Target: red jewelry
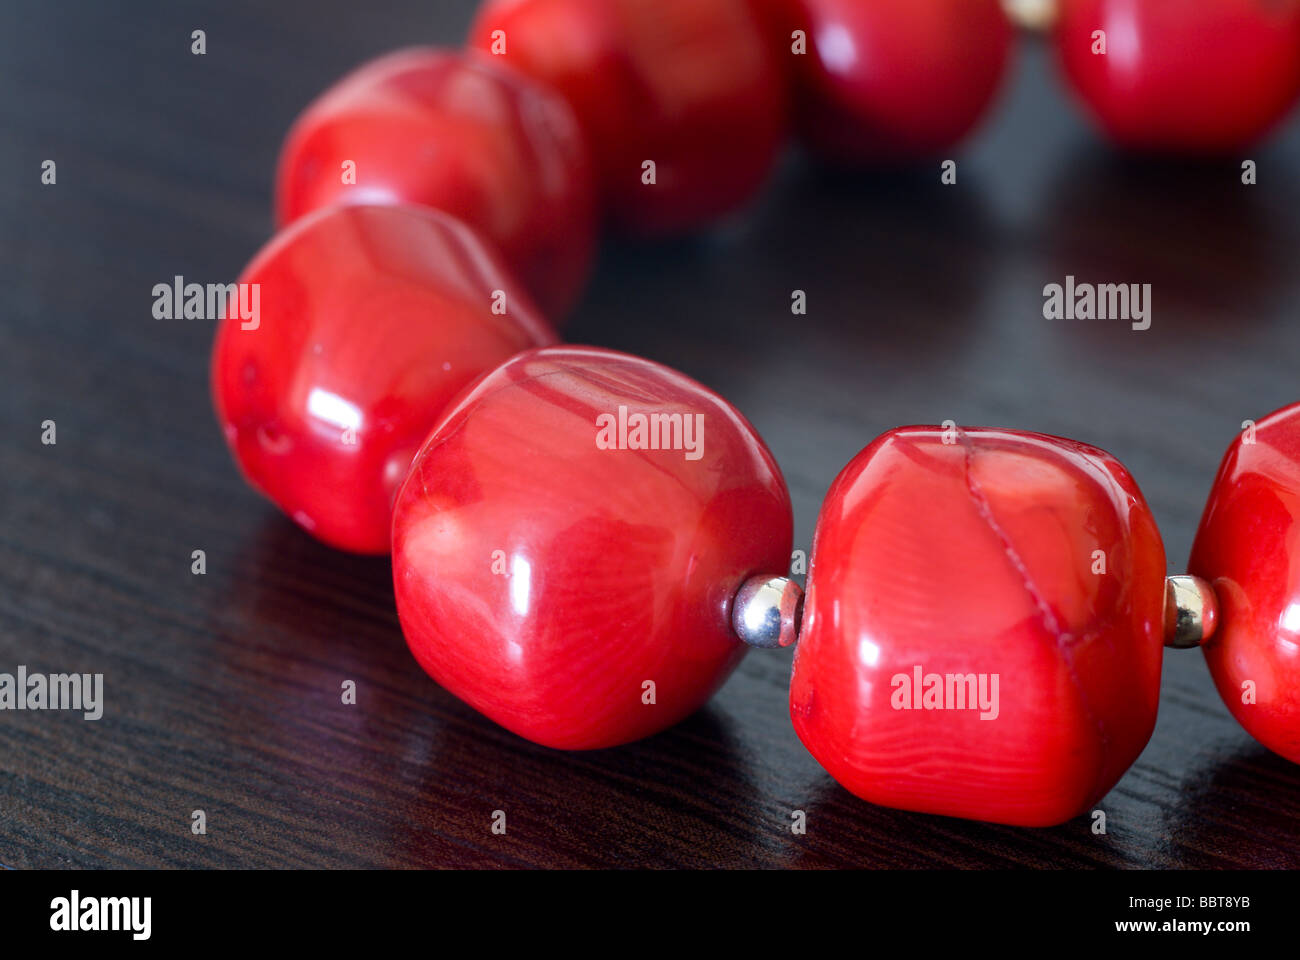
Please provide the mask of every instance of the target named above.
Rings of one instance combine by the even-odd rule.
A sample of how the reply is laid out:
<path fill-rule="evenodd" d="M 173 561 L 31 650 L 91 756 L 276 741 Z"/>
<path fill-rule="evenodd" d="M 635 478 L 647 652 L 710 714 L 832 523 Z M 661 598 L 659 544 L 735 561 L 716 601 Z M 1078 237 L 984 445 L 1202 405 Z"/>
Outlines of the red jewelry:
<path fill-rule="evenodd" d="M 1295 563 L 1300 547 L 1300 404 L 1281 409 L 1256 423 L 1248 423 L 1227 452 L 1209 496 L 1192 551 L 1189 570 L 1212 584 L 1221 604 L 1222 624 L 1203 652 L 1223 701 L 1240 724 L 1263 745 L 1294 762 L 1300 763 L 1300 572 Z"/>
<path fill-rule="evenodd" d="M 1108 134 L 1123 146 L 1145 150 L 1222 153 L 1248 147 L 1272 130 L 1295 104 L 1300 86 L 1300 0 L 1060 0 L 1053 41 L 1066 78 Z"/>
<path fill-rule="evenodd" d="M 791 25 L 806 32 L 808 53 L 794 56 L 798 95 L 795 113 L 804 139 L 821 155 L 842 162 L 893 161 L 931 157 L 963 140 L 987 110 L 1003 80 L 1011 52 L 1013 29 L 997 0 L 789 0 L 792 9 L 786 18 Z"/>
<path fill-rule="evenodd" d="M 768 175 L 786 133 L 786 96 L 783 69 L 748 0 L 492 0 L 482 7 L 471 30 L 470 44 L 561 92 L 573 106 L 587 137 L 600 178 L 607 212 L 621 227 L 639 233 L 662 233 L 695 228 L 736 209 L 754 196 Z"/>
<path fill-rule="evenodd" d="M 288 134 L 280 157 L 277 178 L 277 218 L 281 226 L 306 213 L 335 202 L 418 203 L 443 210 L 480 230 L 497 248 L 548 316 L 558 323 L 572 307 L 587 280 L 596 241 L 596 208 L 589 157 L 574 115 L 563 98 L 488 57 L 429 49 L 412 49 L 380 57 L 343 78 L 307 108 Z"/>
<path fill-rule="evenodd" d="M 212 368 L 214 402 L 233 453 L 250 481 L 322 541 L 353 551 L 391 553 L 401 627 L 417 660 L 443 686 L 507 728 L 546 746 L 604 748 L 656 733 L 702 705 L 751 647 L 798 645 L 790 690 L 791 720 L 807 748 L 847 789 L 879 805 L 1021 825 L 1059 824 L 1096 804 L 1143 750 L 1155 723 L 1163 647 L 1201 646 L 1228 709 L 1264 745 L 1300 763 L 1300 526 L 1300 404 L 1243 427 L 1212 489 L 1186 576 L 1166 578 L 1162 538 L 1133 478 L 1109 453 L 1069 440 L 1009 430 L 903 427 L 874 440 L 835 480 L 817 523 L 805 602 L 787 572 L 793 531 L 789 496 L 775 460 L 748 422 L 720 396 L 669 368 L 610 350 L 555 345 L 524 284 L 558 312 L 572 300 L 591 256 L 593 214 L 587 150 L 608 212 L 627 228 L 652 232 L 696 226 L 748 199 L 766 174 L 784 132 L 783 33 L 811 30 L 797 88 L 812 144 L 837 159 L 905 157 L 946 148 L 968 131 L 994 92 L 1008 53 L 1006 24 L 992 0 L 889 2 L 694 0 L 496 0 L 482 10 L 473 32 L 479 56 L 410 51 L 376 61 L 331 89 L 298 122 L 281 156 L 280 199 L 284 219 L 341 200 L 295 220 L 254 259 L 240 279 L 261 295 L 235 300 L 217 335 Z M 1067 69 L 1121 143 L 1197 150 L 1227 148 L 1264 133 L 1300 88 L 1300 0 L 1210 0 L 1194 9 L 1169 1 L 1065 0 L 1057 32 Z M 1080 32 L 1099 18 L 1108 30 L 1109 61 L 1077 61 Z M 426 207 L 364 205 L 377 196 L 446 207 L 475 226 Z M 1184 50 L 1201 51 L 1205 75 L 1186 80 Z M 348 160 L 357 162 L 357 194 L 334 175 Z"/>
<path fill-rule="evenodd" d="M 258 290 L 259 316 L 245 321 L 233 301 L 218 329 L 210 374 L 216 411 L 231 450 L 248 480 L 309 532 L 330 545 L 361 553 L 388 553 L 392 501 L 414 455 L 448 401 L 477 376 L 520 351 L 555 341 L 556 337 L 487 243 L 468 226 L 428 208 L 392 206 L 331 207 L 300 219 L 276 236 L 251 262 L 238 281 Z M 494 304 L 504 302 L 505 314 L 494 313 Z"/>
<path fill-rule="evenodd" d="M 789 563 L 793 524 L 788 491 L 772 456 L 747 421 L 720 397 L 675 371 L 626 354 L 586 347 L 550 347 L 518 355 L 487 375 L 446 414 L 416 458 L 392 515 L 395 597 L 404 632 L 416 659 L 440 684 L 510 730 L 545 745 L 570 749 L 606 748 L 668 728 L 699 707 L 724 681 L 746 651 L 731 630 L 729 611 L 736 588 L 752 573 L 784 570 Z"/>
<path fill-rule="evenodd" d="M 1165 554 L 1154 519 L 1129 473 L 1106 452 L 1073 441 L 1016 431 L 906 426 L 874 440 L 836 479 L 821 510 L 812 551 L 804 629 L 796 653 L 790 696 L 793 725 L 807 747 L 839 782 L 858 795 L 881 805 L 1022 825 L 1050 825 L 1078 815 L 1107 792 L 1143 750 L 1155 725 L 1164 634 Z"/>

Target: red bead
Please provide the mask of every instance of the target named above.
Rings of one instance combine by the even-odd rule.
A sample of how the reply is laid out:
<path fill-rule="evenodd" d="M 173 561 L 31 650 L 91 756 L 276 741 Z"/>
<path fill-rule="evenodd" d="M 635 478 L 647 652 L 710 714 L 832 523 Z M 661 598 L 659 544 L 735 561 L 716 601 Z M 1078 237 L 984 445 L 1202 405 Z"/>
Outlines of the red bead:
<path fill-rule="evenodd" d="M 384 56 L 357 69 L 330 88 L 301 115 L 288 136 L 278 164 L 277 215 L 282 225 L 312 210 L 335 202 L 416 203 L 442 209 L 481 231 L 501 253 L 550 318 L 562 318 L 578 298 L 589 274 L 597 233 L 594 175 L 577 121 L 563 98 L 490 58 L 430 49 L 410 49 Z M 344 183 L 345 165 L 351 162 L 353 183 Z"/>
<path fill-rule="evenodd" d="M 568 750 L 607 747 L 638 739 L 674 724 L 706 702 L 747 650 L 731 632 L 729 602 L 747 576 L 788 569 L 792 534 L 791 503 L 778 467 L 754 429 L 726 401 L 683 375 L 649 361 L 604 349 L 552 346 L 518 356 L 487 375 L 447 413 L 418 455 L 394 509 L 393 555 L 396 603 L 408 644 L 419 662 L 442 686 L 503 726 L 537 743 Z M 681 416 L 678 449 L 640 449 L 637 416 Z"/>
<path fill-rule="evenodd" d="M 1260 743 L 1295 763 L 1300 760 L 1300 405 L 1293 405 L 1267 416 L 1237 438 L 1227 452 L 1209 496 L 1189 561 L 1190 572 L 1212 583 L 1220 604 L 1218 629 L 1202 649 L 1220 695 L 1236 720 Z"/>
<path fill-rule="evenodd" d="M 799 89 L 796 112 L 803 137 L 820 155 L 841 162 L 895 161 L 935 155 L 961 141 L 985 114 L 1001 84 L 1010 56 L 1013 30 L 997 0 L 791 0 L 791 23 L 807 33 L 808 53 L 793 56 Z"/>
<path fill-rule="evenodd" d="M 637 232 L 658 233 L 694 228 L 741 206 L 756 193 L 768 174 L 785 132 L 785 93 L 781 70 L 748 0 L 495 0 L 484 5 L 471 30 L 470 44 L 487 51 L 503 50 L 497 57 L 559 90 L 569 99 L 587 135 L 603 183 L 605 200 L 614 219 L 623 227 Z M 655 184 L 645 184 L 647 160 L 655 163 Z"/>
<path fill-rule="evenodd" d="M 1146 745 L 1155 723 L 1162 656 L 1165 556 L 1156 524 L 1133 480 L 1116 460 L 1101 450 L 1068 440 L 1008 430 L 946 431 L 936 427 L 905 427 L 884 434 L 856 457 L 837 478 L 825 501 L 815 533 L 803 632 L 796 653 L 790 699 L 795 730 L 808 748 L 839 783 L 862 798 L 883 806 L 1026 826 L 1058 824 L 1088 809 L 1113 786 Z M 937 697 L 932 676 L 942 678 Z"/>
<path fill-rule="evenodd" d="M 247 479 L 305 528 L 328 544 L 358 553 L 388 552 L 392 499 L 415 453 L 448 401 L 478 375 L 521 350 L 555 341 L 554 335 L 494 253 L 473 230 L 443 214 L 426 208 L 395 206 L 345 206 L 323 210 L 295 222 L 270 242 L 245 269 L 239 283 L 258 286 L 259 311 L 255 321 L 243 321 L 233 299 L 218 332 L 212 359 L 212 387 L 218 417 L 233 452 Z M 504 292 L 505 315 L 493 314 L 494 291 Z"/>
<path fill-rule="evenodd" d="M 1126 147 L 1142 150 L 1223 153 L 1249 146 L 1274 128 L 1294 104 L 1300 89 L 1300 0 L 1061 0 L 1054 42 L 1066 76 L 1112 139 Z M 1106 53 L 1097 53 L 1100 30 L 1104 35 Z"/>

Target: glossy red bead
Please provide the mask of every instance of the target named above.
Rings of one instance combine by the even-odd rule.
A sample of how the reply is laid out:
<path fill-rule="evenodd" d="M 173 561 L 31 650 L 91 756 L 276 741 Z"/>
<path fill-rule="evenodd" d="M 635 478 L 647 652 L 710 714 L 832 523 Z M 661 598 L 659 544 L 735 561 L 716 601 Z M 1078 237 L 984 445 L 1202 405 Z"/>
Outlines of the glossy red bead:
<path fill-rule="evenodd" d="M 441 685 L 504 727 L 539 744 L 566 749 L 604 748 L 647 736 L 675 723 L 702 705 L 736 666 L 746 649 L 731 632 L 729 602 L 747 576 L 788 569 L 792 534 L 791 502 L 776 463 L 751 426 L 721 397 L 673 370 L 622 353 L 586 347 L 550 347 L 518 356 L 487 375 L 448 412 L 419 453 L 397 500 L 393 520 L 395 596 L 403 630 L 417 660 Z M 638 416 L 679 417 L 682 427 L 651 450 L 638 446 L 654 434 L 637 433 Z"/>
<path fill-rule="evenodd" d="M 661 233 L 698 227 L 743 205 L 762 186 L 786 132 L 786 92 L 781 68 L 748 0 L 497 0 L 483 6 L 471 30 L 470 43 L 560 91 L 574 107 L 598 167 L 609 212 L 619 225 L 634 232 Z M 646 184 L 646 161 L 654 161 L 655 184 Z"/>
<path fill-rule="evenodd" d="M 1251 145 L 1275 127 L 1295 103 L 1300 90 L 1300 0 L 1062 0 L 1053 42 L 1067 79 L 1106 132 L 1120 145 L 1140 150 L 1224 154 Z M 1105 54 L 1099 53 L 1099 33 L 1104 34 Z"/>
<path fill-rule="evenodd" d="M 794 727 L 805 745 L 838 782 L 862 798 L 883 806 L 1026 826 L 1058 824 L 1088 809 L 1111 788 L 1144 748 L 1155 724 L 1162 657 L 1165 556 L 1156 524 L 1133 479 L 1113 457 L 1096 448 L 1059 438 L 1007 430 L 904 427 L 885 434 L 860 453 L 836 479 L 825 501 L 815 532 L 802 634 L 796 653 L 790 699 Z"/>
<path fill-rule="evenodd" d="M 276 236 L 250 263 L 238 281 L 257 293 L 258 315 L 246 321 L 233 298 L 216 336 L 211 373 L 215 407 L 230 447 L 246 478 L 307 530 L 328 544 L 356 552 L 383 553 L 388 551 L 392 500 L 413 456 L 448 402 L 475 377 L 520 351 L 555 341 L 553 333 L 486 241 L 468 227 L 435 210 L 401 206 L 343 206 L 323 210 L 299 220 Z M 502 302 L 506 313 L 493 313 Z"/>
<path fill-rule="evenodd" d="M 987 111 L 1002 83 L 1012 48 L 1013 30 L 998 0 L 790 0 L 789 22 L 806 33 L 808 53 L 794 56 L 798 93 L 796 112 L 803 138 L 821 155 L 839 162 L 889 162 L 934 156 L 963 140 Z"/>
<path fill-rule="evenodd" d="M 551 320 L 561 319 L 578 299 L 588 277 L 597 237 L 596 184 L 583 136 L 564 98 L 500 63 L 476 54 L 421 48 L 400 51 L 374 60 L 344 77 L 309 106 L 293 126 L 281 152 L 277 178 L 277 215 L 281 225 L 320 207 L 337 202 L 418 203 L 441 209 L 476 228 L 493 242 Z"/>
<path fill-rule="evenodd" d="M 1292 405 L 1248 426 L 1229 448 L 1210 493 L 1192 551 L 1188 571 L 1212 583 L 1220 604 L 1218 629 L 1202 649 L 1222 700 L 1236 719 L 1258 742 L 1295 763 L 1300 763 L 1300 405 Z"/>

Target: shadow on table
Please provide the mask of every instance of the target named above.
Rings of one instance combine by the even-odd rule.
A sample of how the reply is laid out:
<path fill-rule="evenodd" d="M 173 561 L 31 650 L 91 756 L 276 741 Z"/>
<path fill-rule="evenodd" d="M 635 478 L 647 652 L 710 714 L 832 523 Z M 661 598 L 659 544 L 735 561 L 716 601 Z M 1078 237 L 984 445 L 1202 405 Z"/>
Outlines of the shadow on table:
<path fill-rule="evenodd" d="M 1298 235 L 1294 213 L 1300 209 L 1300 181 L 1278 154 L 1260 154 L 1257 186 L 1243 185 L 1240 161 L 1180 162 L 1127 155 L 1092 143 L 1079 149 L 1059 172 L 1038 208 L 1043 212 L 1035 231 L 1042 239 L 1050 273 L 1060 281 L 1072 274 L 1082 283 L 1149 283 L 1161 313 L 1177 315 L 1180 327 L 1222 324 L 1225 313 L 1239 323 L 1254 323 L 1276 313 L 1296 295 L 1297 273 L 1294 258 Z M 1097 329 L 1097 325 L 1079 324 L 1081 331 Z"/>
<path fill-rule="evenodd" d="M 761 861 L 755 851 L 764 841 L 748 814 L 759 801 L 741 745 L 725 716 L 708 705 L 674 728 L 642 741 L 607 750 L 584 752 L 555 751 L 524 741 L 476 714 L 464 716 L 468 735 L 434 736 L 428 741 L 418 788 L 399 815 L 411 828 L 394 832 L 392 843 L 414 862 L 422 862 L 430 836 L 456 835 L 466 849 L 450 866 L 476 862 L 555 867 L 664 867 L 757 866 Z M 492 835 L 489 818 L 498 810 L 506 815 L 506 834 Z M 462 820 L 466 809 L 482 813 L 471 825 Z M 440 810 L 451 811 L 454 823 L 441 816 Z"/>
<path fill-rule="evenodd" d="M 1178 861 L 1189 868 L 1231 867 L 1236 868 L 1300 868 L 1300 862 L 1292 851 L 1300 818 L 1300 767 L 1252 741 L 1243 741 L 1238 746 L 1218 752 L 1209 762 L 1191 772 L 1181 783 L 1182 801 L 1165 814 L 1170 844 L 1178 848 Z"/>
<path fill-rule="evenodd" d="M 761 368 L 780 360 L 787 347 L 811 339 L 831 341 L 847 357 L 909 350 L 918 369 L 957 350 L 977 332 L 980 310 L 998 253 L 996 231 L 979 188 L 956 190 L 942 186 L 932 170 L 853 172 L 824 168 L 796 155 L 783 165 L 755 207 L 697 236 L 652 242 L 613 237 L 606 241 L 588 298 L 565 335 L 577 341 L 602 343 L 633 352 L 655 351 L 667 361 L 705 366 L 723 343 L 732 362 Z M 794 291 L 804 291 L 807 313 L 793 314 Z"/>

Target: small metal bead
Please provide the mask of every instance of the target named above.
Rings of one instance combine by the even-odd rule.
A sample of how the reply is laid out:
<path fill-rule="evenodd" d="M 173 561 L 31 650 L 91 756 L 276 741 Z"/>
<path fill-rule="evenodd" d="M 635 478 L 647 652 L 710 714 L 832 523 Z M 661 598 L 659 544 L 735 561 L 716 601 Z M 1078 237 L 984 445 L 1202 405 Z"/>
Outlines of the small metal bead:
<path fill-rule="evenodd" d="M 1045 32 L 1053 26 L 1058 16 L 1058 0 L 1002 0 L 1002 5 L 1009 19 L 1019 27 L 1032 31 Z"/>
<path fill-rule="evenodd" d="M 1218 619 L 1218 602 L 1213 587 L 1201 578 L 1188 575 L 1167 577 L 1164 611 L 1165 645 L 1172 648 L 1184 649 L 1198 646 L 1213 637 Z"/>
<path fill-rule="evenodd" d="M 733 630 L 742 641 L 751 646 L 765 648 L 788 647 L 798 639 L 804 596 L 801 586 L 790 578 L 775 576 L 756 576 L 745 581 L 733 599 L 731 615 Z"/>

